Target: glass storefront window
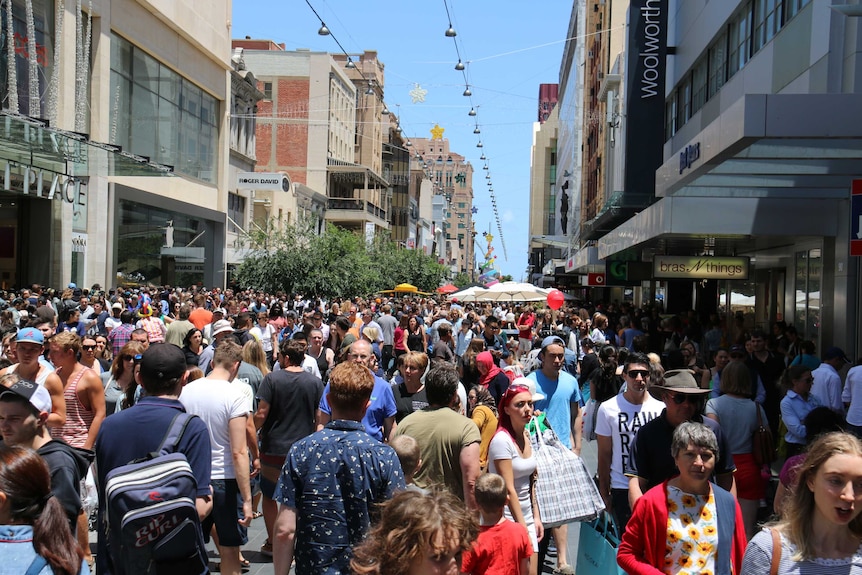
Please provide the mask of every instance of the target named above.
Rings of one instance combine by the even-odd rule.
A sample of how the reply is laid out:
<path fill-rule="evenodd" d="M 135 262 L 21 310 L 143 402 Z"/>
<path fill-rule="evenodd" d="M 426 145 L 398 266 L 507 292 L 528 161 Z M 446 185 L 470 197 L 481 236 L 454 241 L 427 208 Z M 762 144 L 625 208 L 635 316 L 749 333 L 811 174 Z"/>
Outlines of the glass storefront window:
<path fill-rule="evenodd" d="M 174 166 L 176 172 L 211 183 L 216 182 L 218 127 L 216 123 L 218 103 L 216 99 L 163 65 L 119 36 L 112 35 L 111 66 L 111 106 L 110 111 L 111 127 L 110 142 L 136 154 L 148 157 L 157 162 Z"/>
<path fill-rule="evenodd" d="M 29 99 L 28 45 L 25 0 L 12 0 L 13 28 L 16 55 L 15 64 L 19 110 L 20 113 L 36 117 L 45 117 L 47 100 L 48 84 L 52 75 L 54 44 L 54 2 L 47 0 L 31 0 L 33 9 L 37 60 L 39 71 L 39 94 L 42 96 L 40 110 L 29 110 Z M 0 94 L 5 108 L 8 104 L 8 73 L 6 43 L 6 2 L 3 2 L 0 12 L 0 24 L 3 34 L 2 46 L 0 46 Z"/>
<path fill-rule="evenodd" d="M 820 248 L 797 252 L 795 259 L 795 311 L 794 324 L 801 339 L 817 342 L 820 334 L 820 305 L 822 262 Z"/>
<path fill-rule="evenodd" d="M 174 213 L 164 209 L 126 201 L 119 201 L 119 221 L 117 247 L 117 283 L 125 285 L 137 285 L 147 283 L 189 286 L 202 282 L 204 274 L 204 245 L 202 234 L 209 228 L 204 220 Z"/>

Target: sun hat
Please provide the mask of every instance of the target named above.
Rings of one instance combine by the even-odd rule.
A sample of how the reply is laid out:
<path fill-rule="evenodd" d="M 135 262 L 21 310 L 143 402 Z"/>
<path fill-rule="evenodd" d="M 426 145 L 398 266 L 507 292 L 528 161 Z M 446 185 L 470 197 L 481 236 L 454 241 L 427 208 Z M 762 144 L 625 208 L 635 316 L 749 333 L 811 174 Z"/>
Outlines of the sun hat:
<path fill-rule="evenodd" d="M 545 400 L 546 396 L 537 390 L 537 382 L 527 377 L 517 377 L 511 382 L 510 386 L 523 386 L 528 388 L 532 396 L 531 399 L 534 402 Z"/>
<path fill-rule="evenodd" d="M 652 385 L 651 390 L 656 389 L 675 392 L 692 395 L 698 395 L 709 394 L 712 390 L 699 387 L 695 379 L 691 370 L 685 369 L 667 370 L 664 375 L 664 381 L 662 385 Z"/>

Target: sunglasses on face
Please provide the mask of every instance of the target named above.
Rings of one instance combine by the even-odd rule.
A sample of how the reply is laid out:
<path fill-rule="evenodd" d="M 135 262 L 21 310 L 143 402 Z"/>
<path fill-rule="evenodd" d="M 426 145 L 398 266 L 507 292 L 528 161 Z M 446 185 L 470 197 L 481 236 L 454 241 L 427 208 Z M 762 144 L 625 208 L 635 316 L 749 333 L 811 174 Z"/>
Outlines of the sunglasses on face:
<path fill-rule="evenodd" d="M 686 402 L 696 405 L 700 403 L 700 397 L 695 395 L 681 394 L 673 394 L 670 398 L 675 405 L 680 405 Z"/>
<path fill-rule="evenodd" d="M 637 379 L 638 375 L 645 379 L 649 378 L 650 372 L 647 370 L 631 370 L 627 372 L 628 376 L 633 379 Z"/>
<path fill-rule="evenodd" d="M 94 343 L 93 345 L 82 345 L 82 349 L 86 351 L 90 351 L 95 349 L 97 347 Z"/>

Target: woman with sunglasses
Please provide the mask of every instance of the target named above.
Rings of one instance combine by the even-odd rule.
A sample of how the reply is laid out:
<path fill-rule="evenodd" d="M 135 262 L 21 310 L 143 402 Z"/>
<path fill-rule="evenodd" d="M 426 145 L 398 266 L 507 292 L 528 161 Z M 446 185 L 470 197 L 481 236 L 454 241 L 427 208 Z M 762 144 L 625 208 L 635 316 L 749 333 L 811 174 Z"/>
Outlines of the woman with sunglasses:
<path fill-rule="evenodd" d="M 498 430 L 491 441 L 488 454 L 489 472 L 499 474 L 505 481 L 509 497 L 509 505 L 505 512 L 506 517 L 521 524 L 528 530 L 534 553 L 530 559 L 530 574 L 534 575 L 538 574 L 538 541 L 544 536 L 535 495 L 535 481 L 537 464 L 526 428 L 532 416 L 534 402 L 544 399 L 544 395 L 531 392 L 527 378 L 517 378 L 502 395 L 499 405 L 499 417 Z"/>
<path fill-rule="evenodd" d="M 133 404 L 134 393 L 137 386 L 134 380 L 134 367 L 135 357 L 141 355 L 145 350 L 144 344 L 139 342 L 130 342 L 123 346 L 120 352 L 114 359 L 110 371 L 102 375 L 103 381 L 107 375 L 108 378 L 105 388 L 106 417 Z"/>
<path fill-rule="evenodd" d="M 83 365 L 93 370 L 100 375 L 108 370 L 109 363 L 101 360 L 97 356 L 97 350 L 98 346 L 96 340 L 90 336 L 86 336 L 82 339 L 81 348 L 81 352 L 79 362 Z"/>
<path fill-rule="evenodd" d="M 810 369 L 804 365 L 793 365 L 784 371 L 780 380 L 781 385 L 787 392 L 780 404 L 781 417 L 788 431 L 784 437 L 787 448 L 787 458 L 792 457 L 802 452 L 805 447 L 806 429 L 804 421 L 809 412 L 823 404 L 819 399 L 810 393 L 814 380 Z"/>

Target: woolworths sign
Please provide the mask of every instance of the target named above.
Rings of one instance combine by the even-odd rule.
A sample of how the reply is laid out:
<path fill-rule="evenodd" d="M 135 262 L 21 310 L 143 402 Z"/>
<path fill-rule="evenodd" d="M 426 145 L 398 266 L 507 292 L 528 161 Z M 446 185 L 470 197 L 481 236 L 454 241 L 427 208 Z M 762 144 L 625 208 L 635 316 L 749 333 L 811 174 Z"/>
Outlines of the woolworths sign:
<path fill-rule="evenodd" d="M 717 257 L 705 256 L 701 257 L 677 256 L 655 256 L 653 263 L 653 277 L 657 279 L 690 279 L 694 280 L 707 279 L 727 279 L 740 280 L 748 278 L 750 265 L 749 258 L 743 257 Z"/>

